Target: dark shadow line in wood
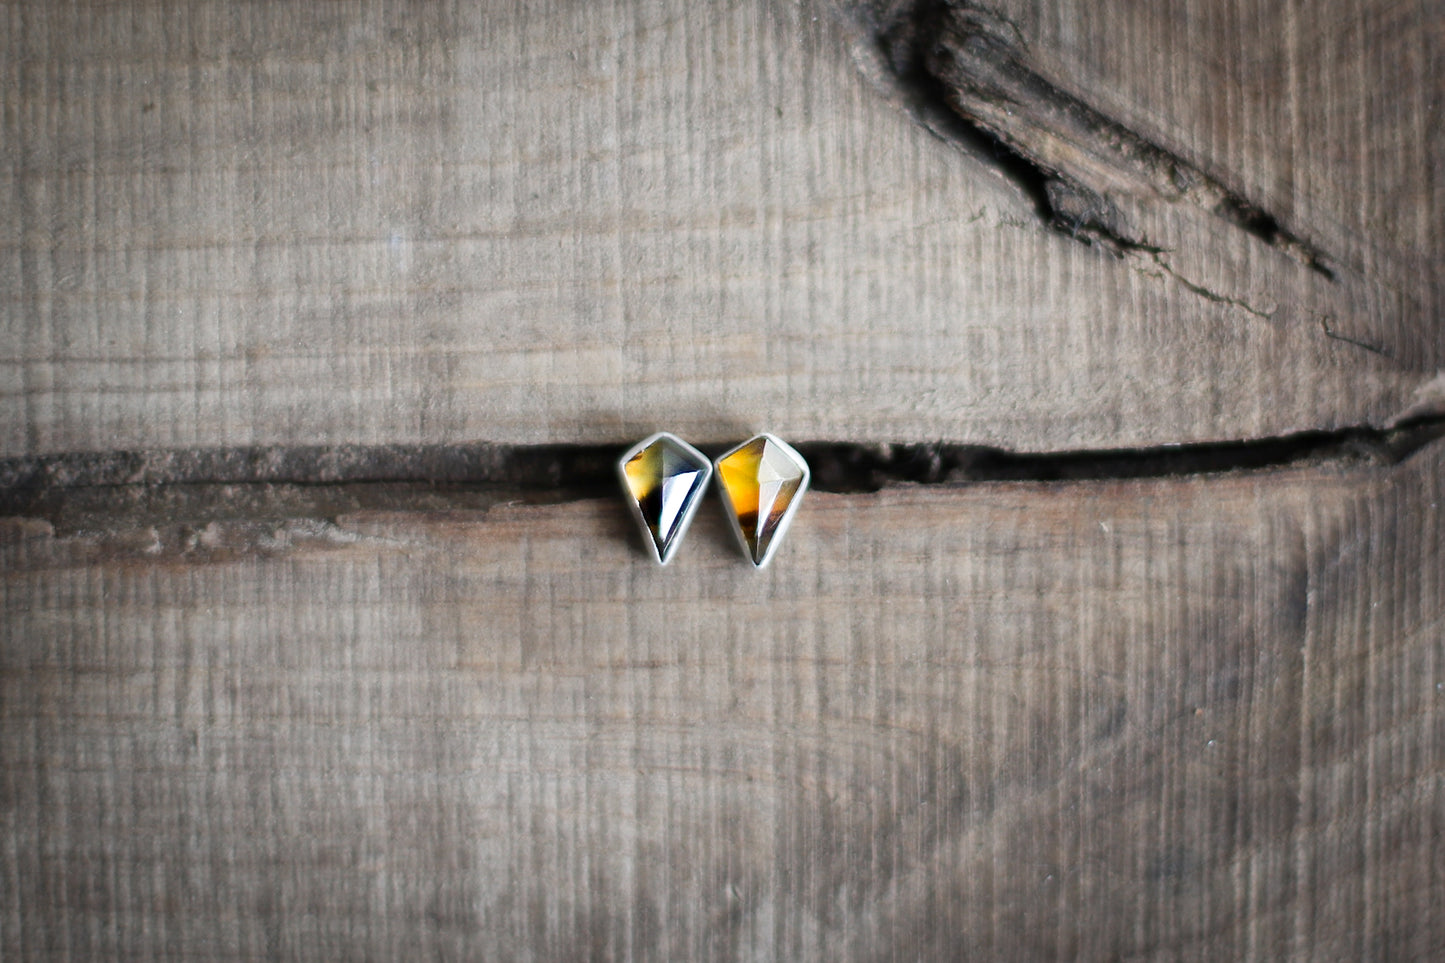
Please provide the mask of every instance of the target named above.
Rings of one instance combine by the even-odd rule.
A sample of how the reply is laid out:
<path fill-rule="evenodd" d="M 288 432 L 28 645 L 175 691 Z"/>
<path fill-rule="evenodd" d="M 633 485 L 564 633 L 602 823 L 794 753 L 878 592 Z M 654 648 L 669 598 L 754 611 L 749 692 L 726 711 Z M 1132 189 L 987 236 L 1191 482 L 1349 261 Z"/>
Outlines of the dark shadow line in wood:
<path fill-rule="evenodd" d="M 1097 481 L 1196 476 L 1327 464 L 1380 466 L 1396 464 L 1445 434 L 1445 416 L 1433 416 L 1385 430 L 1355 426 L 1332 431 L 1307 431 L 1273 438 L 1126 449 L 1109 449 L 1030 453 L 990 447 L 952 444 L 891 445 L 874 447 L 839 445 L 799 445 L 813 467 L 814 486 L 836 492 L 871 492 L 897 483 L 948 484 L 1007 482 Z"/>
<path fill-rule="evenodd" d="M 590 497 L 615 487 L 615 460 L 626 445 L 503 445 L 480 442 L 450 445 L 282 446 L 75 453 L 0 459 L 0 511 L 11 515 L 33 493 L 134 486 L 418 484 L 545 492 L 564 497 Z M 1326 463 L 1380 465 L 1394 464 L 1445 434 L 1445 415 L 1430 415 L 1386 429 L 1357 426 L 1328 431 L 1313 430 L 1272 438 L 1122 449 L 1022 453 L 995 447 L 950 443 L 872 444 L 817 441 L 796 444 L 812 466 L 814 488 L 838 493 L 875 491 L 893 484 L 946 484 L 1150 478 L 1201 475 Z M 707 455 L 718 455 L 726 445 L 702 445 Z"/>
<path fill-rule="evenodd" d="M 1058 86 L 1032 67 L 1018 28 L 996 13 L 974 3 L 933 0 L 880 4 L 844 1 L 843 5 L 877 47 L 905 101 L 931 130 L 990 163 L 1029 198 L 1041 218 L 1056 231 L 1119 254 L 1127 251 L 1162 252 L 1143 238 L 1132 236 L 1103 184 L 1095 167 L 1170 201 L 1187 200 L 1289 256 L 1331 281 L 1337 278 L 1325 252 L 1283 224 L 1281 219 L 1187 159 L 1154 142 Z M 1067 151 L 1050 152 L 1049 143 L 1067 144 Z M 1064 153 L 1076 159 L 1070 166 L 1058 161 Z"/>

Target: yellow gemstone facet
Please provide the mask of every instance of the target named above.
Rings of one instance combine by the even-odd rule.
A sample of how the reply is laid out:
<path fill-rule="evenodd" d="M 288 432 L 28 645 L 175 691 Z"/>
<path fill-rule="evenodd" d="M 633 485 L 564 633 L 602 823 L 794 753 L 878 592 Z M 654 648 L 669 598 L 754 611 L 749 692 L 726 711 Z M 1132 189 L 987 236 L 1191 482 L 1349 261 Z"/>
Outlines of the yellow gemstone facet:
<path fill-rule="evenodd" d="M 621 475 L 635 515 L 650 538 L 656 559 L 664 565 L 670 560 L 699 502 L 711 472 L 707 459 L 698 451 L 672 435 L 661 433 L 646 440 L 624 455 L 621 465 Z"/>
<path fill-rule="evenodd" d="M 766 564 L 797 507 L 806 488 L 809 476 L 807 464 L 796 451 L 775 437 L 764 434 L 754 438 L 719 458 L 716 463 L 719 483 L 737 533 L 753 563 L 760 568 Z"/>

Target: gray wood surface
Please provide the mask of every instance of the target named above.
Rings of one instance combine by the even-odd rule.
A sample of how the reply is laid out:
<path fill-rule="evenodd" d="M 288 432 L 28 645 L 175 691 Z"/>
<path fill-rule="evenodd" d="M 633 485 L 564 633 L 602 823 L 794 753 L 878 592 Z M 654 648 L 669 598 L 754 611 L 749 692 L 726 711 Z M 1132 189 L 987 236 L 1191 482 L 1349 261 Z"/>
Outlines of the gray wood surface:
<path fill-rule="evenodd" d="M 0 4 L 0 959 L 1430 960 L 1445 943 L 1445 519 L 1445 191 L 1445 20 L 1435 2 L 1222 0 L 953 3 L 739 0 L 234 4 L 212 0 Z M 660 428 L 715 446 L 768 429 L 819 454 L 812 492 L 771 569 L 757 574 L 736 555 L 712 504 L 669 569 L 655 569 L 599 478 L 607 452 Z M 1040 455 L 1010 462 L 1011 483 L 942 462 L 981 443 Z"/>
<path fill-rule="evenodd" d="M 10 520 L 0 552 L 5 623 L 0 649 L 4 822 L 0 947 L 7 958 L 993 959 L 1427 959 L 1445 941 L 1439 844 L 1445 825 L 1445 587 L 1442 453 L 1436 448 L 1392 469 L 1315 469 L 1181 480 L 902 488 L 871 495 L 812 494 L 773 567 L 757 574 L 734 553 L 718 511 L 705 511 L 673 566 L 659 570 L 631 541 L 630 519 L 613 499 L 447 513 L 365 513 L 322 521 L 119 526 L 111 534 L 53 533 L 41 522 Z"/>
<path fill-rule="evenodd" d="M 725 442 L 764 427 L 791 438 L 972 441 L 1038 450 L 1248 437 L 1392 419 L 1440 367 L 1441 125 L 1428 120 L 1445 87 L 1430 6 L 1332 2 L 1328 17 L 1266 2 L 1074 5 L 1008 11 L 1032 66 L 1269 209 L 1326 253 L 1340 276 L 1333 284 L 1275 247 L 1182 204 L 1146 204 L 1134 177 L 1109 196 L 1135 234 L 1166 251 L 1120 257 L 1047 227 L 1026 192 L 899 110 L 863 70 L 850 14 L 829 4 L 753 0 L 354 5 L 135 2 L 116 5 L 5 4 L 0 87 L 0 454 L 273 443 L 626 441 L 665 426 L 700 442 Z M 1053 141 L 1019 118 L 1015 134 L 1053 159 Z"/>

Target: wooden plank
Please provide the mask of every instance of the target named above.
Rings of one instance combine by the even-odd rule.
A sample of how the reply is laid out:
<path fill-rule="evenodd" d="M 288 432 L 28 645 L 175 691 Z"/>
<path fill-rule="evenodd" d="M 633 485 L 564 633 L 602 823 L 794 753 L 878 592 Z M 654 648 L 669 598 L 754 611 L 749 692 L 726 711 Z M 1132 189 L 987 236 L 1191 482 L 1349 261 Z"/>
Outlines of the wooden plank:
<path fill-rule="evenodd" d="M 0 952 L 7 958 L 602 958 L 1425 959 L 1445 942 L 1438 843 L 1445 828 L 1445 465 L 1439 444 L 1392 468 L 1302 470 L 1119 482 L 900 487 L 869 495 L 812 494 L 773 568 L 756 574 L 732 553 L 717 513 L 705 512 L 673 567 L 658 569 L 639 551 L 620 503 L 590 500 L 445 513 L 361 513 L 324 520 L 139 522 L 65 533 L 40 520 L 8 519 L 0 552 L 0 799 Z"/>
<path fill-rule="evenodd" d="M 1440 364 L 1438 305 L 1440 199 L 1432 171 L 1441 133 L 1424 119 L 1445 85 L 1423 16 L 1374 0 L 1343 26 L 1322 104 L 1314 65 L 1338 18 L 1293 16 L 1288 45 L 1256 27 L 1277 5 L 1258 0 L 1186 6 L 1185 28 L 1136 4 L 1072 5 L 1015 17 L 1040 70 L 1261 200 L 1279 206 L 1295 233 L 1327 246 L 1345 280 L 1333 284 L 1255 236 L 1118 195 L 1117 205 L 1170 254 L 1120 257 L 1049 228 L 1024 190 L 995 176 L 996 158 L 963 155 L 881 96 L 850 62 L 845 23 L 831 5 L 624 0 L 609 3 L 244 5 L 211 0 L 58 5 L 32 0 L 0 7 L 0 455 L 252 444 L 614 442 L 667 426 L 698 442 L 726 442 L 763 426 L 793 439 L 958 440 L 1034 450 L 1160 444 L 1386 421 L 1413 404 Z M 1103 41 L 1137 20 L 1138 28 L 1105 59 Z M 1409 80 L 1380 87 L 1384 65 L 1400 62 Z"/>
<path fill-rule="evenodd" d="M 1445 140 L 1445 130 L 1430 121 L 1431 104 L 1445 88 L 1445 19 L 1427 6 L 1344 0 L 1305 11 L 1292 4 L 1195 2 L 1035 4 L 897 1 L 844 3 L 856 24 L 855 47 L 872 76 L 899 91 L 942 136 L 966 143 L 992 137 L 985 149 L 1030 191 L 1057 228 L 1112 249 L 1141 270 L 1275 323 L 1314 325 L 1324 336 L 1417 370 L 1434 371 L 1445 361 L 1445 334 L 1435 322 L 1445 300 L 1445 198 L 1429 171 Z"/>
<path fill-rule="evenodd" d="M 1340 332 L 1381 349 L 1403 365 L 1438 368 L 1445 356 L 1445 333 L 1423 318 L 1438 316 L 1445 302 L 1445 199 L 1431 162 L 1445 146 L 1445 130 L 1432 116 L 1445 85 L 1445 18 L 1429 5 L 1346 0 L 1308 9 L 1295 4 L 1223 4 L 1178 0 L 1168 3 L 1079 4 L 1064 17 L 1022 4 L 1007 5 L 1050 75 L 1062 77 L 1126 126 L 1170 146 L 1179 156 L 1218 173 L 1284 230 L 1294 231 L 1327 262 L 1339 286 L 1356 289 L 1352 312 L 1333 319 Z"/>

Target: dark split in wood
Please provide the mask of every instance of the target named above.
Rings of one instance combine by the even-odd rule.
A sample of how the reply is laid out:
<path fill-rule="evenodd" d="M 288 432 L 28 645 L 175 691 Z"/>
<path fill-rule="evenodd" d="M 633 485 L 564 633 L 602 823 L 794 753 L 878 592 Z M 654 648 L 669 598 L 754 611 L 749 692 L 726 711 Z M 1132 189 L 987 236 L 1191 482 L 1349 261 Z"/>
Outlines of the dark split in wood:
<path fill-rule="evenodd" d="M 503 445 L 475 443 L 452 445 L 322 446 L 82 453 L 0 460 L 0 515 L 56 518 L 82 505 L 87 516 L 110 510 L 132 515 L 141 503 L 162 514 L 178 504 L 176 490 L 190 489 L 188 513 L 309 517 L 365 508 L 404 510 L 482 508 L 509 496 L 549 502 L 598 497 L 612 492 L 619 445 Z M 892 444 L 809 442 L 796 445 L 811 464 L 815 489 L 839 493 L 873 492 L 896 484 L 960 484 L 990 482 L 1038 482 L 1176 477 L 1336 463 L 1342 466 L 1395 464 L 1445 435 L 1445 415 L 1430 415 L 1386 429 L 1360 426 L 1259 439 L 1143 448 L 1029 453 L 984 446 L 948 443 Z M 702 445 L 711 457 L 726 446 Z"/>
<path fill-rule="evenodd" d="M 1018 29 L 998 14 L 974 3 L 943 0 L 906 0 L 900 3 L 844 3 L 845 9 L 873 44 L 904 99 L 929 129 L 986 160 L 1024 192 L 1048 226 L 1066 235 L 1119 254 L 1132 250 L 1155 255 L 1162 250 L 1131 231 L 1111 195 L 1122 182 L 1131 194 L 1191 203 L 1284 253 L 1332 282 L 1337 276 L 1325 252 L 1215 175 L 1113 118 L 1059 86 L 1034 67 Z"/>

